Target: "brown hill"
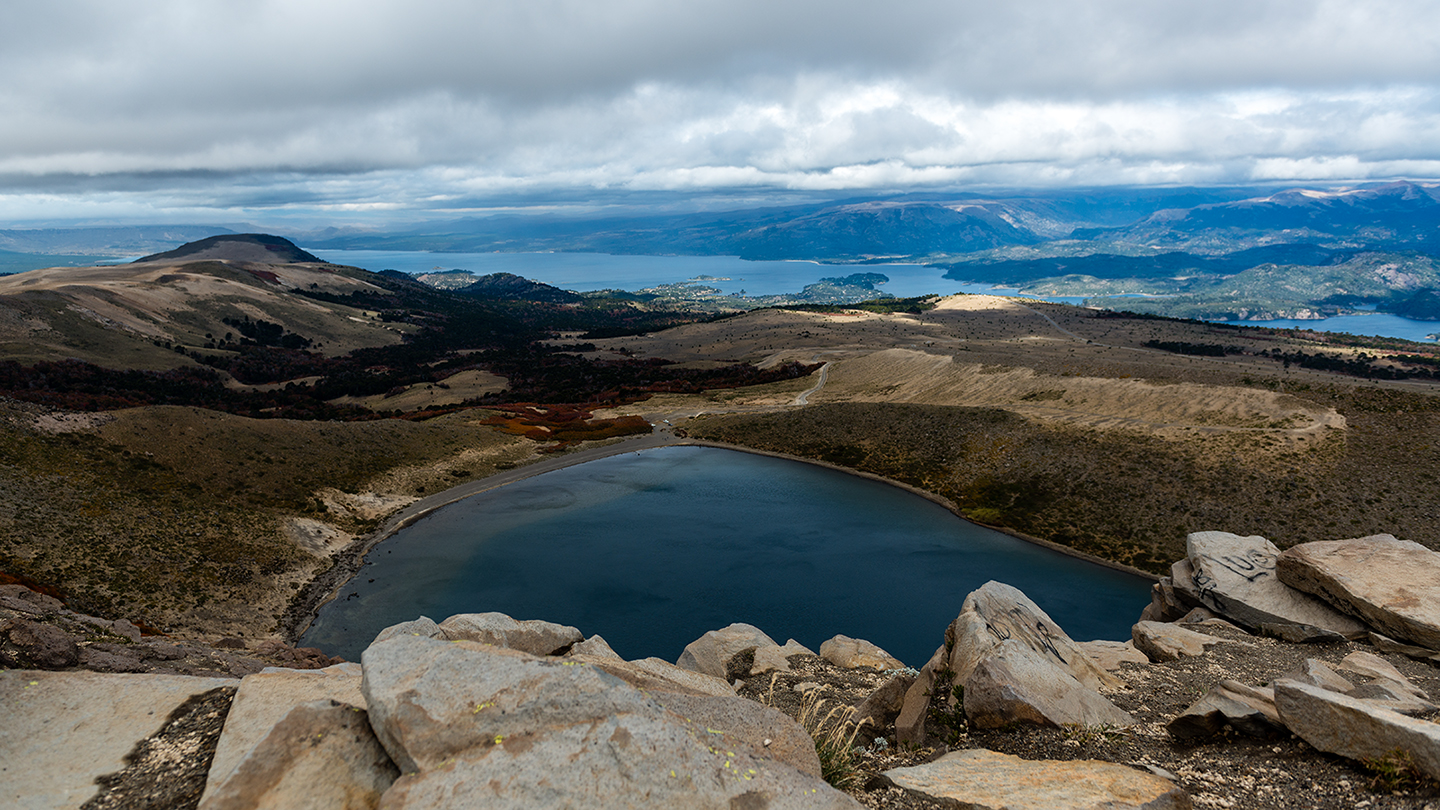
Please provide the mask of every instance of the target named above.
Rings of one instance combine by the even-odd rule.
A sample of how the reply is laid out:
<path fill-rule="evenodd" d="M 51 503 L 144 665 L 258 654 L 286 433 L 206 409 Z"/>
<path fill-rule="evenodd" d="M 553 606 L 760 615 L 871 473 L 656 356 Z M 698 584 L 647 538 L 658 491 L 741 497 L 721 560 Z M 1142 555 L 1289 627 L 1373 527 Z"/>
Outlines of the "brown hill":
<path fill-rule="evenodd" d="M 145 263 L 208 260 L 235 261 L 269 264 L 312 263 L 325 263 L 321 259 L 301 249 L 285 238 L 267 234 L 222 234 L 191 242 L 169 251 L 142 257 L 135 263 Z"/>

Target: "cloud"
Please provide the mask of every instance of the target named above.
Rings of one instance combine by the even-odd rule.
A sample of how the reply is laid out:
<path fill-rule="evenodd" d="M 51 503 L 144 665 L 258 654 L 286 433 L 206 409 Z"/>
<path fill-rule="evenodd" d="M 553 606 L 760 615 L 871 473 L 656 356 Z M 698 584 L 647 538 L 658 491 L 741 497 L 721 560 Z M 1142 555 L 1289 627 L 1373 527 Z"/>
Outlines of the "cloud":
<path fill-rule="evenodd" d="M 1199 182 L 1380 177 L 1434 166 L 1440 94 L 1440 5 L 1416 2 L 1314 2 L 1213 0 L 1203 5 L 1132 0 L 901 3 L 617 0 L 500 2 L 157 2 L 142 4 L 103 2 L 21 5 L 0 32 L 0 198 L 0 214 L 82 195 L 113 195 L 114 204 L 222 211 L 424 209 L 481 198 L 565 189 L 888 189 L 913 185 Z"/>

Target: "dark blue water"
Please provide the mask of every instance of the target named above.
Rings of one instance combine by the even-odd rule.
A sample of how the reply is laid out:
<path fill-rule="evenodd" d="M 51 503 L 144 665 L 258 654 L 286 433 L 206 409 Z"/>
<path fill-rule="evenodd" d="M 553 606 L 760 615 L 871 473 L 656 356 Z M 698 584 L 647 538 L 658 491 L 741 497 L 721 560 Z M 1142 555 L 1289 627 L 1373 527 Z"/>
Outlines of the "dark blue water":
<path fill-rule="evenodd" d="M 654 656 L 674 661 L 689 641 L 735 621 L 756 625 L 782 643 L 791 636 L 813 649 L 836 633 L 868 639 L 916 668 L 929 659 L 968 593 L 992 578 L 1021 588 L 1076 639 L 1125 639 L 1149 597 L 1149 581 L 1086 562 L 970 524 L 924 498 L 894 487 L 812 465 L 714 448 L 671 447 L 617 456 L 547 473 L 447 506 L 376 546 L 362 571 L 321 613 L 302 641 L 354 660 L 381 628 L 425 614 L 438 621 L 456 613 L 498 611 L 520 619 L 544 619 L 603 636 L 625 659 Z"/>

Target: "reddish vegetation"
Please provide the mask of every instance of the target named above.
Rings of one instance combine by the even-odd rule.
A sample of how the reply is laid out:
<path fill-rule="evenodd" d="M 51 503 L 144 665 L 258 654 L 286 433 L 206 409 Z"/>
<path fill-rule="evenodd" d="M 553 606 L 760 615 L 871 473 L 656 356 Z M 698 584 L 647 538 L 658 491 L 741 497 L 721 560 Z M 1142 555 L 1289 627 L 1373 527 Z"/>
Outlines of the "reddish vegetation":
<path fill-rule="evenodd" d="M 590 411 L 578 406 L 560 405 L 542 406 L 529 403 L 520 403 L 504 406 L 504 414 L 494 416 L 482 423 L 497 426 L 501 432 L 522 436 L 538 441 L 556 441 L 561 443 L 550 450 L 557 450 L 582 441 L 649 433 L 653 427 L 643 417 L 629 416 L 611 419 L 595 419 Z"/>
<path fill-rule="evenodd" d="M 15 575 L 0 571 L 0 585 L 18 584 L 31 590 L 62 601 L 67 601 L 64 593 L 56 588 L 42 584 L 21 575 Z"/>

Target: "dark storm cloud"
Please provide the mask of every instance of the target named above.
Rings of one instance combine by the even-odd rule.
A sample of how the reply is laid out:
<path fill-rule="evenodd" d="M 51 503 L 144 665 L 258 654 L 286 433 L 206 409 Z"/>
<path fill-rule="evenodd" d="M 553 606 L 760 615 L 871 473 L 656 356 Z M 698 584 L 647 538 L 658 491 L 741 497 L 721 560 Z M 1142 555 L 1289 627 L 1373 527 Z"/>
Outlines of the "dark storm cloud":
<path fill-rule="evenodd" d="M 1418 2 L 925 2 L 573 2 L 191 2 L 22 4 L 0 29 L 0 193 L 0 216 L 12 217 L 38 203 L 55 207 L 193 206 L 206 188 L 218 209 L 266 207 L 256 200 L 338 211 L 444 206 L 446 202 L 563 188 L 712 189 L 747 187 L 834 189 L 957 183 L 1206 182 L 1438 174 L 1433 134 L 1440 123 L 1440 7 Z M 78 197 L 87 177 L 101 196 Z"/>

